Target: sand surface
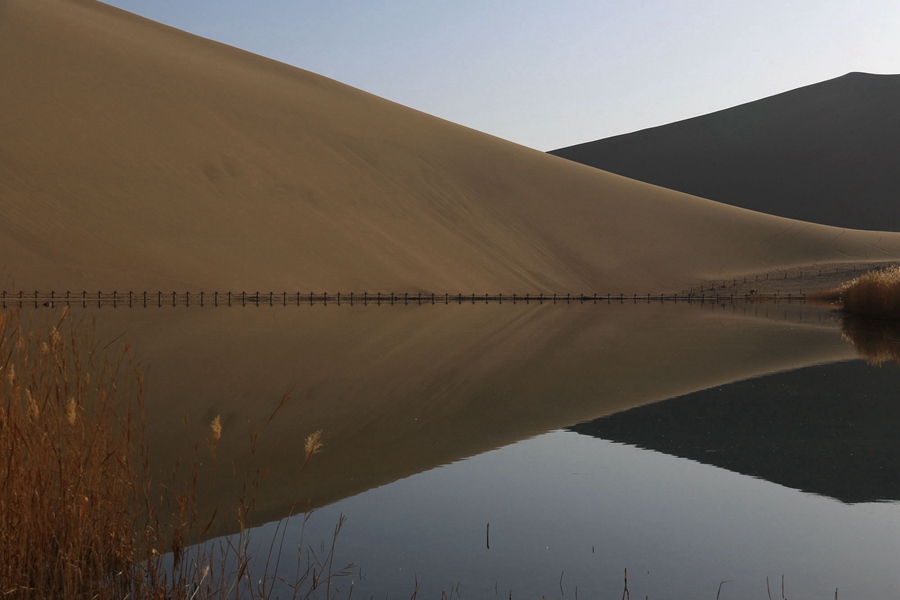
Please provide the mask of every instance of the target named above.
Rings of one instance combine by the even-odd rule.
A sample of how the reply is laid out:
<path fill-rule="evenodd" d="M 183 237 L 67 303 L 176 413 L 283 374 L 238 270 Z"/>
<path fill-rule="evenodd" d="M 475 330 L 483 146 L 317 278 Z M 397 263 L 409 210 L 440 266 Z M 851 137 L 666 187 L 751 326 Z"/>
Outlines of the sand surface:
<path fill-rule="evenodd" d="M 512 144 L 374 97 L 331 80 L 156 24 L 95 2 L 83 0 L 6 0 L 0 6 L 0 284 L 5 290 L 198 290 L 484 293 L 655 293 L 676 291 L 697 281 L 838 260 L 892 260 L 900 257 L 900 235 L 831 228 L 754 213 L 630 180 Z"/>
<path fill-rule="evenodd" d="M 553 154 L 643 181 L 741 207 L 792 218 L 838 226 L 875 230 L 900 231 L 900 172 L 897 168 L 896 152 L 900 144 L 900 75 L 851 74 L 696 118 L 557 150 Z"/>

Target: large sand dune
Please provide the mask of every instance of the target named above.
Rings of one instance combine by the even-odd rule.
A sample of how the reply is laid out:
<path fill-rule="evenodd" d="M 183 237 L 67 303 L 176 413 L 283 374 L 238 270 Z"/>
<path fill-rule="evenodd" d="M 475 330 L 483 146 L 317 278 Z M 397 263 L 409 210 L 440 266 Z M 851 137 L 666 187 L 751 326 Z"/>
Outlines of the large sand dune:
<path fill-rule="evenodd" d="M 766 213 L 832 225 L 865 229 L 900 231 L 900 171 L 897 167 L 900 148 L 900 75 L 852 74 L 703 116 L 645 130 L 556 150 L 553 154 L 642 181 Z"/>
<path fill-rule="evenodd" d="M 3 0 L 0 13 L 0 287 L 10 290 L 133 290 L 362 291 L 644 293 L 676 290 L 693 281 L 820 261 L 893 259 L 900 256 L 900 235 L 835 229 L 763 215 L 644 184 L 525 148 L 417 112 L 310 73 L 165 27 L 95 2 L 64 0 Z"/>

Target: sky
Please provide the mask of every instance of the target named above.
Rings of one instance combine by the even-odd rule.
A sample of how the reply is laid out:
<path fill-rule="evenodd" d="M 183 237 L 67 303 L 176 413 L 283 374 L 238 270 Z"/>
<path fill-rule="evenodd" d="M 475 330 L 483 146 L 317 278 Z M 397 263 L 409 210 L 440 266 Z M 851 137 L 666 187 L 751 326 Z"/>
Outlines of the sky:
<path fill-rule="evenodd" d="M 900 73 L 900 0 L 745 0 L 260 0 L 104 0 L 109 4 L 173 27 L 305 69 L 427 113 L 539 150 L 550 150 L 690 118 L 857 71 L 884 74 Z"/>

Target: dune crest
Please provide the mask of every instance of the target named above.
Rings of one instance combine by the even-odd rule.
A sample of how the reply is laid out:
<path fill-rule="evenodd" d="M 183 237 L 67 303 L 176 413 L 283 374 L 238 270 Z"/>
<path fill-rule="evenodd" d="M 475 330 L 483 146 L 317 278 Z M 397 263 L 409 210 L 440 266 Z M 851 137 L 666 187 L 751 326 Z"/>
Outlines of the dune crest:
<path fill-rule="evenodd" d="M 837 260 L 888 260 L 900 257 L 900 235 L 842 230 L 757 214 L 619 177 L 522 147 L 406 108 L 310 73 L 154 23 L 96 2 L 7 0 L 0 8 L 0 204 L 0 288 L 34 290 L 211 290 L 468 292 L 653 293 L 679 289 L 689 282 L 787 266 Z"/>
<path fill-rule="evenodd" d="M 555 150 L 550 153 L 642 181 L 761 212 L 825 224 L 872 230 L 900 231 L 900 173 L 896 168 L 896 150 L 900 141 L 900 75 L 850 74 L 717 112 L 653 128 Z"/>

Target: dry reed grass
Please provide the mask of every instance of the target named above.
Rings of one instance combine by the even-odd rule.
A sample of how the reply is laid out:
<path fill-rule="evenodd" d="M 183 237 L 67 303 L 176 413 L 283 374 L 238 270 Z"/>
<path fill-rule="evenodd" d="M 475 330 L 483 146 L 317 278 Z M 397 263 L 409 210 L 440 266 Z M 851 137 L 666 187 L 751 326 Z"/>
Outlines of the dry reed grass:
<path fill-rule="evenodd" d="M 0 444 L 3 454 L 0 463 L 0 593 L 7 596 L 76 598 L 104 590 L 100 597 L 121 597 L 132 591 L 131 569 L 140 559 L 134 534 L 143 487 L 139 418 L 141 397 L 139 373 L 126 372 L 124 354 L 110 356 L 98 351 L 92 339 L 78 339 L 62 329 L 65 316 L 45 331 L 24 331 L 16 313 L 0 314 Z"/>
<path fill-rule="evenodd" d="M 900 267 L 893 266 L 886 269 L 871 271 L 839 287 L 837 291 L 844 310 L 864 317 L 883 319 L 900 319 Z"/>
<path fill-rule="evenodd" d="M 0 598 L 87 598 L 99 600 L 118 598 L 170 598 L 269 597 L 276 579 L 296 597 L 333 596 L 335 579 L 348 571 L 333 569 L 334 545 L 340 525 L 336 529 L 330 552 L 323 557 L 298 549 L 296 572 L 290 584 L 277 573 L 283 548 L 271 546 L 260 569 L 252 561 L 248 523 L 264 470 L 248 482 L 237 514 L 237 535 L 191 546 L 186 545 L 204 537 L 212 523 L 201 529 L 196 519 L 197 466 L 186 482 L 177 481 L 178 466 L 174 464 L 169 482 L 153 482 L 144 432 L 142 376 L 125 345 L 114 350 L 99 347 L 89 326 L 73 322 L 65 311 L 44 327 L 25 327 L 17 311 L 0 312 Z M 207 441 L 213 456 L 223 432 L 219 417 L 212 421 Z M 308 438 L 306 462 L 322 447 L 319 432 Z"/>

